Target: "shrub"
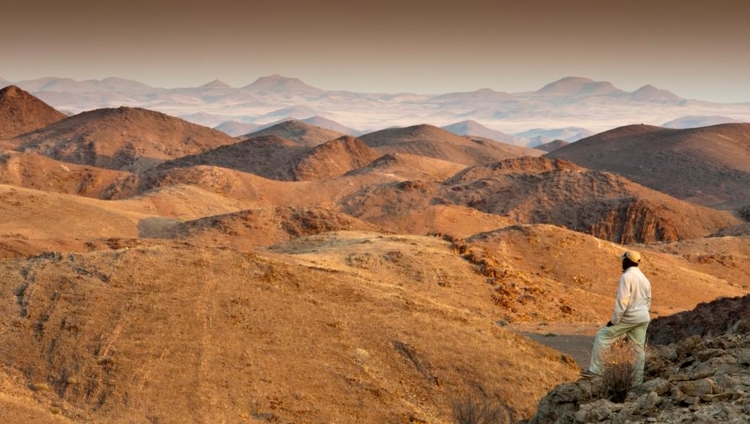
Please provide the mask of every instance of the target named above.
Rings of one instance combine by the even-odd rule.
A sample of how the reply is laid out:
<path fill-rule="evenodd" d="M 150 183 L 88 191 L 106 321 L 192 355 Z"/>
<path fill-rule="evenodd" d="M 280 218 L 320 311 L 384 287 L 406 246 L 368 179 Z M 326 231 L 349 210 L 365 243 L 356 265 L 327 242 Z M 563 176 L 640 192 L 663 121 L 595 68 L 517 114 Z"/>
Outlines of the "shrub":
<path fill-rule="evenodd" d="M 468 397 L 453 403 L 453 413 L 455 424 L 503 424 L 516 421 L 513 412 L 506 406 L 494 401 L 485 398 L 481 400 Z"/>
<path fill-rule="evenodd" d="M 606 397 L 613 402 L 622 404 L 627 396 L 628 392 L 635 382 L 635 368 L 636 350 L 634 346 L 623 339 L 614 343 L 607 352 L 603 353 L 603 382 Z"/>

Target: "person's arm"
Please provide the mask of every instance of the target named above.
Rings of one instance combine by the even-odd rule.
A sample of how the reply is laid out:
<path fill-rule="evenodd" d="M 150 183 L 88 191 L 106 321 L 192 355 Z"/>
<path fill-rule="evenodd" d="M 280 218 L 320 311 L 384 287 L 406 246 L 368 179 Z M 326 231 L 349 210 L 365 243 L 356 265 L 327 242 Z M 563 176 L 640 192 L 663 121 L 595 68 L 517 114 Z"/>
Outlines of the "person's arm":
<path fill-rule="evenodd" d="M 610 323 L 613 325 L 619 323 L 623 315 L 627 309 L 629 304 L 631 295 L 629 286 L 624 274 L 623 274 L 620 279 L 618 283 L 618 289 L 614 307 L 614 311 Z"/>

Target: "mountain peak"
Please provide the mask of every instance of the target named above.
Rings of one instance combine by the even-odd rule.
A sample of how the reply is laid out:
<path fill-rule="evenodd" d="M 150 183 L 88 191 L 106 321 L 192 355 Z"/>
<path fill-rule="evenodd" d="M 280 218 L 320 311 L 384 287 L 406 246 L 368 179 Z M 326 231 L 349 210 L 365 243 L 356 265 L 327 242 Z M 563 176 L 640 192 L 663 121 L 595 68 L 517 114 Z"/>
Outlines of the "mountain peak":
<path fill-rule="evenodd" d="M 631 99 L 641 101 L 659 101 L 678 100 L 681 98 L 668 90 L 660 89 L 650 84 L 647 84 L 638 89 L 631 94 Z"/>
<path fill-rule="evenodd" d="M 9 139 L 18 135 L 44 127 L 65 118 L 65 115 L 51 107 L 51 106 L 20 88 L 14 85 L 10 85 L 0 90 L 0 139 Z"/>
<path fill-rule="evenodd" d="M 242 89 L 261 92 L 274 92 L 295 91 L 299 91 L 310 94 L 318 94 L 321 90 L 308 85 L 299 79 L 286 77 L 274 73 L 273 75 L 261 77 L 251 84 L 244 87 Z"/>
<path fill-rule="evenodd" d="M 582 77 L 567 77 L 545 85 L 535 93 L 542 95 L 559 95 L 563 96 L 584 95 L 598 95 L 609 94 L 620 91 L 609 82 L 603 81 L 594 81 L 590 79 Z"/>
<path fill-rule="evenodd" d="M 203 89 L 224 88 L 232 88 L 231 86 L 218 79 L 214 79 L 214 80 L 199 87 L 197 88 Z"/>

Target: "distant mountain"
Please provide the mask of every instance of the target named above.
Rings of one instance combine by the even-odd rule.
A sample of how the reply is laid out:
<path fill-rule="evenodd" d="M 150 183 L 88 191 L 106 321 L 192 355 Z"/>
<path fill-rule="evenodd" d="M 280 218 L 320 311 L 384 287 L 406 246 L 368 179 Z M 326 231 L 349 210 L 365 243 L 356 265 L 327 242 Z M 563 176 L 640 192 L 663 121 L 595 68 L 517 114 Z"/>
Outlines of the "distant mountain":
<path fill-rule="evenodd" d="M 664 123 L 660 126 L 667 128 L 679 129 L 694 128 L 729 123 L 742 123 L 743 121 L 724 116 L 684 116 Z"/>
<path fill-rule="evenodd" d="M 249 138 L 270 135 L 272 135 L 294 141 L 302 145 L 312 147 L 334 139 L 339 138 L 347 134 L 312 125 L 296 120 L 288 120 L 264 129 L 244 135 L 243 138 Z"/>
<path fill-rule="evenodd" d="M 462 137 L 443 129 L 429 125 L 417 125 L 405 128 L 394 128 L 378 131 L 360 136 L 369 146 L 384 154 L 389 153 L 404 153 L 429 157 L 452 162 L 468 165 L 486 164 L 516 156 L 518 146 L 509 146 L 503 143 L 492 141 Z M 513 152 L 508 151 L 507 147 L 514 147 Z"/>
<path fill-rule="evenodd" d="M 723 124 L 713 126 L 688 129 L 670 129 L 645 125 L 633 125 L 621 127 L 586 138 L 545 155 L 549 157 L 569 160 L 587 168 L 617 173 L 643 185 L 681 199 L 702 205 L 719 208 L 734 209 L 750 204 L 750 124 Z"/>
<path fill-rule="evenodd" d="M 465 92 L 424 94 L 406 93 L 363 93 L 318 89 L 296 78 L 273 75 L 263 77 L 239 89 L 217 80 L 199 86 L 166 89 L 117 78 L 101 80 L 76 81 L 64 78 L 46 78 L 21 82 L 21 87 L 59 110 L 72 113 L 101 108 L 115 108 L 121 106 L 140 107 L 177 116 L 203 114 L 215 116 L 216 120 L 199 122 L 212 127 L 231 120 L 261 124 L 275 123 L 286 118 L 304 119 L 319 116 L 331 119 L 348 128 L 371 129 L 412 125 L 416 123 L 444 126 L 467 120 L 478 121 L 490 128 L 502 128 L 507 133 L 517 133 L 528 130 L 531 124 L 540 128 L 584 127 L 597 132 L 632 123 L 660 124 L 679 116 L 731 116 L 739 120 L 750 121 L 750 103 L 724 104 L 682 99 L 671 92 L 647 85 L 631 93 L 615 87 L 608 82 L 579 77 L 567 77 L 546 85 L 535 92 L 508 93 L 487 88 Z M 573 141 L 565 137 L 552 136 L 535 140 L 539 144 L 558 139 Z"/>
<path fill-rule="evenodd" d="M 596 81 L 587 78 L 577 77 L 567 77 L 548 84 L 535 92 L 535 94 L 545 96 L 565 96 L 602 95 L 621 94 L 625 92 L 613 86 L 610 82 Z"/>
<path fill-rule="evenodd" d="M 224 116 L 201 112 L 179 115 L 179 119 L 180 118 L 192 123 L 208 127 L 215 127 L 226 121 L 225 120 Z"/>
<path fill-rule="evenodd" d="M 587 129 L 578 127 L 569 127 L 565 128 L 557 128 L 549 129 L 539 128 L 528 130 L 514 135 L 530 140 L 529 146 L 538 146 L 558 139 L 570 142 L 574 142 L 586 137 L 593 135 L 593 133 Z"/>
<path fill-rule="evenodd" d="M 483 137 L 504 143 L 522 146 L 525 146 L 529 144 L 529 140 L 522 137 L 506 134 L 502 132 L 490 129 L 473 120 L 467 120 L 441 127 L 444 129 L 458 135 L 466 135 Z"/>
<path fill-rule="evenodd" d="M 356 135 L 361 134 L 361 131 L 345 126 L 335 121 L 325 118 L 316 115 L 312 117 L 304 119 L 301 119 L 301 122 L 307 123 L 307 124 L 335 131 L 341 133 L 349 135 Z"/>
<path fill-rule="evenodd" d="M 536 149 L 541 150 L 547 152 L 551 152 L 567 145 L 571 143 L 568 142 L 563 140 L 557 139 L 550 142 L 539 145 L 535 147 Z"/>
<path fill-rule="evenodd" d="M 286 94 L 307 95 L 321 95 L 325 91 L 308 85 L 299 79 L 295 78 L 288 78 L 274 73 L 274 75 L 259 78 L 254 82 L 244 87 L 243 90 L 261 94 L 282 93 Z"/>
<path fill-rule="evenodd" d="M 255 124 L 245 123 L 234 121 L 226 121 L 213 128 L 217 130 L 221 131 L 233 137 L 238 137 L 242 135 L 250 133 L 256 130 L 262 126 Z"/>
<path fill-rule="evenodd" d="M 75 94 L 114 93 L 139 94 L 153 93 L 162 90 L 136 81 L 114 77 L 106 78 L 102 80 L 94 80 L 78 81 L 68 78 L 61 78 L 50 77 L 33 80 L 26 80 L 18 83 L 19 87 L 31 92 L 40 92 L 45 91 Z"/>
<path fill-rule="evenodd" d="M 301 119 L 310 118 L 318 115 L 320 112 L 310 107 L 302 105 L 294 105 L 294 106 L 283 108 L 267 113 L 256 119 L 256 121 L 267 121 L 270 119 Z"/>
<path fill-rule="evenodd" d="M 430 98 L 430 101 L 434 102 L 445 103 L 480 102 L 491 102 L 491 103 L 508 101 L 514 99 L 513 95 L 505 92 L 499 92 L 488 88 L 484 88 L 470 92 L 457 92 L 444 94 Z"/>
<path fill-rule="evenodd" d="M 49 105 L 14 85 L 10 85 L 0 90 L 0 140 L 5 139 L 9 139 L 22 134 L 42 128 L 65 118 L 66 116 Z"/>
<path fill-rule="evenodd" d="M 668 90 L 659 89 L 651 85 L 646 85 L 629 94 L 628 98 L 635 101 L 642 101 L 665 102 L 682 100 L 681 98 Z"/>
<path fill-rule="evenodd" d="M 12 140 L 19 145 L 18 150 L 36 152 L 61 161 L 133 172 L 142 172 L 167 160 L 202 152 L 224 145 L 233 144 L 238 141 L 221 132 L 194 124 L 157 112 L 144 109 L 123 107 L 115 109 L 101 109 L 82 113 L 62 120 L 37 131 L 20 136 Z"/>

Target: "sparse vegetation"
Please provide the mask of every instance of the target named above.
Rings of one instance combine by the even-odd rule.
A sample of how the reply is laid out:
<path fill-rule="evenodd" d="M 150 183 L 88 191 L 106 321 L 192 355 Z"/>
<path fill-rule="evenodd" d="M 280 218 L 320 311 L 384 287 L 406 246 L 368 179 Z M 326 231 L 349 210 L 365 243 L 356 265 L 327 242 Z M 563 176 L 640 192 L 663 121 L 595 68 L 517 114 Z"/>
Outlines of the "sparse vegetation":
<path fill-rule="evenodd" d="M 603 354 L 603 375 L 605 396 L 613 402 L 618 403 L 624 402 L 635 381 L 635 368 L 634 368 L 636 353 L 635 347 L 624 338 L 612 345 L 608 351 Z"/>
<path fill-rule="evenodd" d="M 491 400 L 485 397 L 481 399 L 474 397 L 465 397 L 453 403 L 453 415 L 455 424 L 503 424 L 515 422 L 515 418 L 513 412 L 508 407 L 501 404 L 500 402 Z"/>

